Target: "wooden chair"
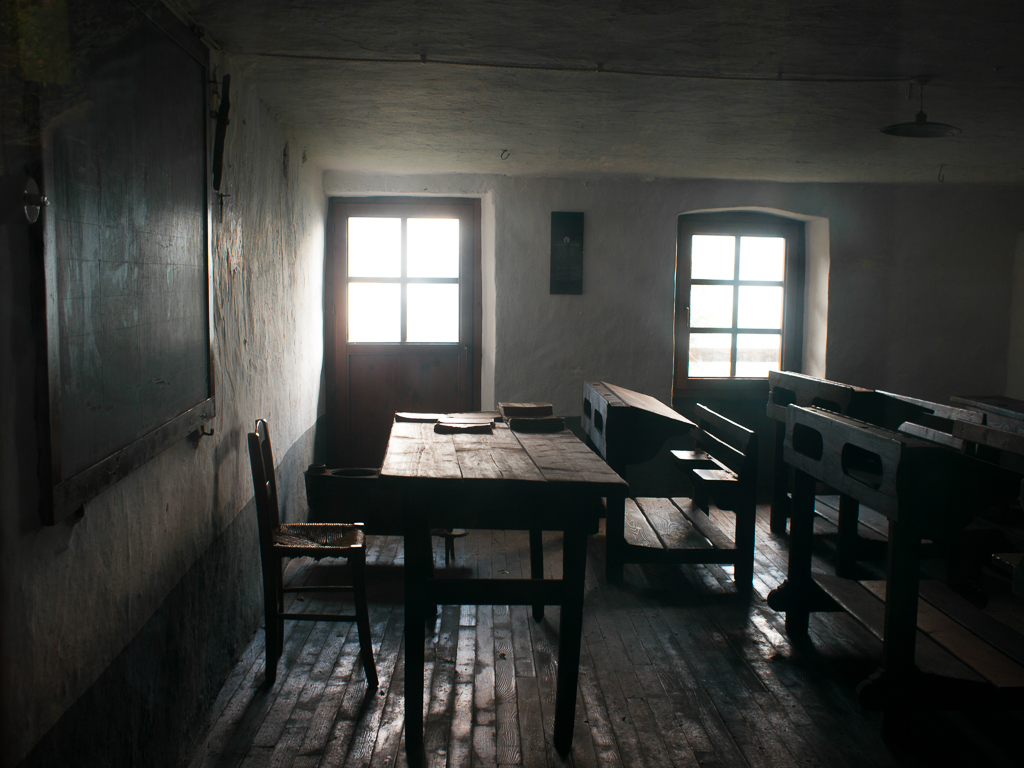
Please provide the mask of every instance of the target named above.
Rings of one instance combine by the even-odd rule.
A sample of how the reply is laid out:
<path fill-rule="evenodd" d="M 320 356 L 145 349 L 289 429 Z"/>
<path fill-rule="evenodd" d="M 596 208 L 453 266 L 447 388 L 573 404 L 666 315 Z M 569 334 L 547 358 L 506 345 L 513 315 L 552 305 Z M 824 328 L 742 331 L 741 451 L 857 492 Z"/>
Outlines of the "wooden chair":
<path fill-rule="evenodd" d="M 275 679 L 277 664 L 283 650 L 284 620 L 327 621 L 356 621 L 358 628 L 363 665 L 369 688 L 377 688 L 378 681 L 373 655 L 365 588 L 365 542 L 361 524 L 327 524 L 321 523 L 281 524 L 272 450 L 267 421 L 260 419 L 255 422 L 255 431 L 247 435 L 258 522 L 265 605 L 266 659 L 266 681 L 271 684 Z M 347 559 L 352 569 L 352 585 L 285 587 L 283 581 L 282 558 L 303 557 L 318 559 L 326 557 Z M 336 592 L 353 592 L 355 614 L 285 613 L 284 608 L 284 592 Z"/>
<path fill-rule="evenodd" d="M 735 584 L 740 591 L 749 589 L 752 581 L 756 514 L 757 464 L 757 437 L 754 432 L 698 404 L 695 409 L 697 451 L 672 451 L 673 461 L 688 473 L 694 488 L 693 499 L 677 498 L 668 499 L 650 498 L 626 499 L 623 521 L 608 519 L 608 578 L 613 581 L 621 579 L 623 563 L 717 563 L 735 565 Z M 711 500 L 720 509 L 735 513 L 735 533 L 723 529 L 709 516 Z"/>

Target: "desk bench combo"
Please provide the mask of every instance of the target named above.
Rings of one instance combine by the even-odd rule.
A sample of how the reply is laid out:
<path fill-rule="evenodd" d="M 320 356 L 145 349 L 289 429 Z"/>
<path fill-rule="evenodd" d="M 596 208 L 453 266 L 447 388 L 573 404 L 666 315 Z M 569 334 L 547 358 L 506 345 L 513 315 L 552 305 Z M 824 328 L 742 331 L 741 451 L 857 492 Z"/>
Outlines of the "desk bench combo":
<path fill-rule="evenodd" d="M 623 457 L 640 455 L 641 451 L 629 446 L 644 445 L 643 455 L 653 456 L 668 436 L 694 431 L 697 451 L 671 451 L 674 464 L 686 473 L 694 489 L 693 499 L 644 497 L 627 499 L 621 513 L 609 510 L 607 520 L 607 576 L 610 581 L 622 581 L 624 563 L 734 564 L 737 589 L 749 589 L 752 580 L 756 514 L 757 456 L 756 434 L 699 404 L 695 407 L 696 424 L 651 397 L 602 382 L 584 384 L 584 414 L 582 423 L 590 444 L 601 454 L 621 463 L 618 471 L 625 471 Z M 712 500 L 718 508 L 735 513 L 735 531 L 722 529 L 709 515 Z"/>
<path fill-rule="evenodd" d="M 909 435 L 964 452 L 964 441 L 951 433 L 956 422 L 983 423 L 984 417 L 980 412 L 877 390 L 872 390 L 794 373 L 773 371 L 769 373 L 769 395 L 766 414 L 776 422 L 770 530 L 777 534 L 784 534 L 789 513 L 790 468 L 782 457 L 788 405 L 814 407 L 848 416 L 869 424 Z M 838 532 L 836 548 L 836 567 L 838 575 L 853 576 L 858 559 L 873 559 L 886 537 L 884 519 L 870 507 L 862 517 L 859 503 L 847 494 L 832 497 L 819 497 L 815 509 L 818 514 L 836 525 Z"/>
<path fill-rule="evenodd" d="M 807 635 L 810 611 L 846 610 L 884 642 L 882 668 L 858 688 L 863 706 L 883 711 L 885 727 L 891 730 L 910 709 L 1018 708 L 1024 705 L 1024 637 L 982 613 L 938 583 L 919 580 L 921 540 L 951 536 L 989 504 L 1007 503 L 1020 493 L 1020 476 L 943 446 L 820 409 L 788 406 L 784 442 L 784 460 L 795 469 L 791 516 L 788 579 L 768 595 L 769 606 L 786 614 L 786 630 L 793 636 Z M 885 515 L 889 522 L 887 574 L 885 582 L 862 582 L 811 572 L 811 541 L 815 484 L 818 480 Z"/>

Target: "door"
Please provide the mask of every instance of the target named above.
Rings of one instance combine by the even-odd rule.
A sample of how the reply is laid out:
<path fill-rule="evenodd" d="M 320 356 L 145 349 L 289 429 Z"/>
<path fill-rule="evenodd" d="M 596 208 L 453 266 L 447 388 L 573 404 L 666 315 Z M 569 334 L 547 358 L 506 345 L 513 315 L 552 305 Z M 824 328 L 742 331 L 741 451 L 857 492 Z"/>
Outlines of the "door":
<path fill-rule="evenodd" d="M 456 412 L 480 409 L 479 329 L 480 325 L 479 272 L 479 201 L 466 199 L 372 198 L 331 200 L 329 220 L 330 252 L 328 256 L 325 349 L 327 353 L 328 383 L 327 413 L 330 426 L 329 463 L 333 466 L 381 466 L 395 411 Z"/>

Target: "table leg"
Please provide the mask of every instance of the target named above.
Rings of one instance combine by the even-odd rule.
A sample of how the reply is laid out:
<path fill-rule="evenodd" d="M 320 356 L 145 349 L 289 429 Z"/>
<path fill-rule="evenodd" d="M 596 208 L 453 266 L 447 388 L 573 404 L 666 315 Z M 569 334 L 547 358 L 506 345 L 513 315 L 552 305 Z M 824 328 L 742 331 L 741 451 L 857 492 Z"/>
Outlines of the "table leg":
<path fill-rule="evenodd" d="M 425 624 L 428 605 L 427 581 L 432 575 L 433 557 L 429 529 L 425 526 L 414 526 L 407 525 L 404 538 L 405 554 L 404 582 L 405 594 L 405 631 L 406 653 L 405 676 L 405 736 L 407 757 L 410 768 L 419 768 L 425 764 L 425 757 L 423 741 L 423 709 Z"/>
<path fill-rule="evenodd" d="M 563 598 L 560 614 L 558 664 L 556 692 L 554 732 L 553 736 L 555 749 L 564 759 L 568 754 L 572 743 L 581 646 L 583 601 L 585 581 L 587 534 L 579 531 L 565 531 L 563 546 Z"/>
<path fill-rule="evenodd" d="M 538 529 L 531 529 L 529 534 L 531 574 L 531 579 L 544 579 L 543 566 L 543 546 L 542 531 Z M 545 605 L 536 603 L 533 607 L 533 617 L 536 622 L 540 622 L 544 618 Z"/>

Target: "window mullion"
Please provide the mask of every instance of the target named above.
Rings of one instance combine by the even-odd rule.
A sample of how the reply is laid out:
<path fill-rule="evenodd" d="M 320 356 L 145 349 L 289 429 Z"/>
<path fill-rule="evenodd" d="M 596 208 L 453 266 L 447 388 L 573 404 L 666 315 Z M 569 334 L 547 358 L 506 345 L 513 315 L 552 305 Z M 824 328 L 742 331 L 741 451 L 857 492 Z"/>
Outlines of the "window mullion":
<path fill-rule="evenodd" d="M 407 341 L 407 245 L 408 238 L 407 229 L 408 220 L 407 217 L 402 217 L 401 222 L 401 265 L 400 274 L 401 278 L 400 299 L 401 314 L 400 321 L 400 341 L 403 343 Z"/>
<path fill-rule="evenodd" d="M 739 287 L 740 253 L 740 237 L 736 235 L 735 241 L 734 270 L 732 320 L 732 324 L 730 366 L 730 378 L 736 377 L 737 357 L 738 333 Z"/>

